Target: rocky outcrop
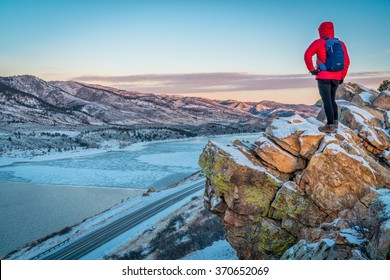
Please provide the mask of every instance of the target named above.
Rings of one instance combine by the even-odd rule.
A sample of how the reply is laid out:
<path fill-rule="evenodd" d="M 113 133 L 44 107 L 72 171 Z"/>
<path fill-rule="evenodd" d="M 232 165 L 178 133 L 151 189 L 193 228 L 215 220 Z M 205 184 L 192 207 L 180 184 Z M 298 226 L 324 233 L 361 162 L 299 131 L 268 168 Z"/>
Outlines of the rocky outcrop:
<path fill-rule="evenodd" d="M 379 92 L 375 90 L 366 88 L 360 85 L 350 83 L 341 85 L 336 94 L 337 102 L 339 109 L 339 121 L 355 131 L 362 140 L 367 150 L 377 155 L 390 148 L 390 140 L 389 135 L 386 129 L 390 128 L 389 116 L 390 104 L 390 93 L 387 91 Z M 321 110 L 317 118 L 323 122 L 325 119 L 325 115 L 323 110 Z"/>
<path fill-rule="evenodd" d="M 298 115 L 274 120 L 254 143 L 243 143 L 237 140 L 231 145 L 225 145 L 210 141 L 201 155 L 199 163 L 207 177 L 204 199 L 206 208 L 219 216 L 222 220 L 227 233 L 227 239 L 236 250 L 239 258 L 244 259 L 355 259 L 375 258 L 382 259 L 390 258 L 389 251 L 390 238 L 389 225 L 390 211 L 386 208 L 390 203 L 390 170 L 386 164 L 389 159 L 390 137 L 385 125 L 384 106 L 366 108 L 359 103 L 351 102 L 356 93 L 351 91 L 363 88 L 359 86 L 344 87 L 344 93 L 350 100 L 339 101 L 342 121 L 336 133 L 326 135 L 318 131 L 318 126 L 323 124 L 314 118 L 304 118 Z M 368 94 L 374 95 L 373 102 L 382 94 L 364 88 Z"/>
<path fill-rule="evenodd" d="M 336 94 L 336 99 L 340 100 L 344 100 L 352 102 L 359 104 L 368 103 L 368 104 L 372 104 L 375 99 L 380 95 L 380 92 L 374 89 L 370 89 L 361 85 L 354 83 L 345 83 L 340 86 Z"/>

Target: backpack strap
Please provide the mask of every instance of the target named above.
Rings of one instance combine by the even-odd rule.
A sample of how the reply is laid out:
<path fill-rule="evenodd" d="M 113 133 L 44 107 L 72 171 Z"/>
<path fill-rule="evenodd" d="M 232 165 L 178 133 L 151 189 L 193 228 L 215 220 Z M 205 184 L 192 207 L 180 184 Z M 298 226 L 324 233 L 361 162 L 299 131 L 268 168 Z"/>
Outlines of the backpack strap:
<path fill-rule="evenodd" d="M 321 62 L 322 63 L 318 65 L 318 69 L 323 70 L 321 71 L 325 71 L 327 70 L 325 65 L 325 61 L 323 61 L 317 57 L 317 60 Z M 327 43 L 329 39 L 329 37 L 325 36 L 321 37 L 322 40 L 323 38 L 326 42 L 325 43 L 325 48 L 327 51 Z"/>

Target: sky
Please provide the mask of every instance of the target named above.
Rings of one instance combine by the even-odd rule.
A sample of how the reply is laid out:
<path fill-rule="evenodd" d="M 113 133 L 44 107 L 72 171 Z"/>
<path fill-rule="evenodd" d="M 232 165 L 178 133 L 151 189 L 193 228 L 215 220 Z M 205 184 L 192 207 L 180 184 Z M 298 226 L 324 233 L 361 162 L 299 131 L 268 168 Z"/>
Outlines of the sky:
<path fill-rule="evenodd" d="M 33 0 L 0 0 L 0 76 L 27 74 L 34 75 L 46 80 L 72 80 L 106 85 L 136 91 L 169 94 L 179 94 L 219 99 L 234 99 L 248 101 L 273 100 L 286 103 L 312 103 L 319 98 L 314 78 L 308 73 L 303 60 L 303 53 L 312 41 L 318 38 L 318 25 L 324 21 L 333 21 L 335 26 L 335 35 L 346 43 L 351 60 L 350 74 L 346 80 L 377 88 L 382 80 L 390 78 L 390 20 L 388 15 L 390 0 L 346 1 L 291 1 L 275 0 L 271 1 L 251 0 L 126 0 Z"/>

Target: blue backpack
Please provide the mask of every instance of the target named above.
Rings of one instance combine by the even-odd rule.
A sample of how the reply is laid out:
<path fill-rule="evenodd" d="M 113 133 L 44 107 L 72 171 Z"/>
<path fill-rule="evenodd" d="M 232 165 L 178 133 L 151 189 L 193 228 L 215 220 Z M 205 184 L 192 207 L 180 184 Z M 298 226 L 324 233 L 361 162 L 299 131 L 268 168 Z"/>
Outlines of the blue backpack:
<path fill-rule="evenodd" d="M 320 64 L 319 67 L 320 70 L 335 72 L 340 71 L 344 69 L 344 52 L 342 46 L 342 42 L 337 38 L 329 39 L 331 38 L 323 37 L 326 41 L 326 58 L 327 56 L 325 63 Z"/>

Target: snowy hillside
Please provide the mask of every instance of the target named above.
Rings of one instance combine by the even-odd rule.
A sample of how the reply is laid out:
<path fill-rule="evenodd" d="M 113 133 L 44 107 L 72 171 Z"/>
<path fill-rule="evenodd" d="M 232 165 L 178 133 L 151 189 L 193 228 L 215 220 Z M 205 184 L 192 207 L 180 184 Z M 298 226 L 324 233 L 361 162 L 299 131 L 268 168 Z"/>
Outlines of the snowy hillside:
<path fill-rule="evenodd" d="M 13 123 L 33 123 L 51 125 L 144 125 L 154 126 L 161 125 L 198 125 L 222 122 L 226 125 L 239 123 L 243 127 L 249 125 L 255 128 L 255 124 L 263 123 L 269 116 L 259 115 L 260 111 L 256 109 L 257 103 L 243 104 L 239 106 L 233 106 L 231 102 L 224 102 L 201 98 L 148 94 L 122 90 L 96 85 L 92 85 L 71 81 L 61 81 L 47 82 L 33 76 L 23 75 L 25 76 L 4 77 L 0 79 L 0 122 Z M 311 106 L 299 105 L 295 109 L 315 114 L 318 110 Z M 267 109 L 279 107 L 283 111 L 291 111 L 291 108 L 286 108 L 279 104 L 273 104 L 273 106 L 267 106 Z"/>

